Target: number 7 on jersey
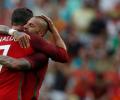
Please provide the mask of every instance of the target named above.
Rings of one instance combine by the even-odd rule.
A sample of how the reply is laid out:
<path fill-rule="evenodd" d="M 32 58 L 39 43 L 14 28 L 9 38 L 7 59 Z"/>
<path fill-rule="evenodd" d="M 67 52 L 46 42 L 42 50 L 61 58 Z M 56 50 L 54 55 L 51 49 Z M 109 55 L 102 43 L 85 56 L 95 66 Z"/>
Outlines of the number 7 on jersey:
<path fill-rule="evenodd" d="M 1 52 L 0 53 L 0 55 L 2 55 L 6 56 L 8 53 L 10 46 L 11 45 L 0 45 L 0 51 L 3 51 Z M 0 72 L 2 68 L 2 65 L 0 65 Z"/>

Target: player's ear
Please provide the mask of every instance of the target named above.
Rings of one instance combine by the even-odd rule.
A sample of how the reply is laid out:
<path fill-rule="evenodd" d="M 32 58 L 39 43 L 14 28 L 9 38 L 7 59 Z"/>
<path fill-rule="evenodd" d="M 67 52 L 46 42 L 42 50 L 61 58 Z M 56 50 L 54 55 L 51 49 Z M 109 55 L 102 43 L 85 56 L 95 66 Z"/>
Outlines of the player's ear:
<path fill-rule="evenodd" d="M 44 30 L 40 33 L 43 38 L 46 34 L 48 32 L 45 30 Z"/>
<path fill-rule="evenodd" d="M 39 36 L 42 37 L 44 36 L 43 33 L 44 32 L 40 32 L 36 34 Z"/>
<path fill-rule="evenodd" d="M 42 31 L 41 36 L 44 37 L 45 33 L 43 32 Z"/>

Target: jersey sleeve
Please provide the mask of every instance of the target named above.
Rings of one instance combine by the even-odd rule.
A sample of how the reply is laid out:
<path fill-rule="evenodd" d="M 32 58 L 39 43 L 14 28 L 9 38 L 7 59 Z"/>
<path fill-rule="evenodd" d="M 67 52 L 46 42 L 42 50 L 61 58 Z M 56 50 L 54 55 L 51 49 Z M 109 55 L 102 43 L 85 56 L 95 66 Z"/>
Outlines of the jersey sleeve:
<path fill-rule="evenodd" d="M 48 56 L 48 58 L 50 58 L 55 61 L 64 63 L 67 62 L 68 62 L 69 58 L 67 52 L 67 51 L 62 48 L 58 47 L 51 43 L 42 38 L 43 37 L 39 37 L 36 35 L 31 35 L 31 44 L 32 48 L 39 52 L 41 52 Z"/>
<path fill-rule="evenodd" d="M 31 69 L 34 69 L 41 68 L 46 65 L 48 64 L 48 60 L 47 56 L 46 56 L 42 53 L 35 53 L 33 54 L 24 58 L 27 60 L 28 60 L 31 66 Z"/>

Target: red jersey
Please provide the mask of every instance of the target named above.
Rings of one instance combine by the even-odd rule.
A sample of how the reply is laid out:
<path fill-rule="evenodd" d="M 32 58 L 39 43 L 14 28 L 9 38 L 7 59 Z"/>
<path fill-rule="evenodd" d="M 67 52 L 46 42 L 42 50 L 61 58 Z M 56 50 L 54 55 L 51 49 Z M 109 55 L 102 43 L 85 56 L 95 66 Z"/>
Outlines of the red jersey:
<path fill-rule="evenodd" d="M 61 62 L 66 62 L 68 61 L 68 57 L 67 53 L 63 48 L 57 47 L 54 45 L 48 42 L 42 38 L 41 38 L 36 35 L 31 35 L 31 46 L 36 53 L 39 51 L 41 53 L 42 53 L 47 56 L 47 59 L 43 57 L 38 55 L 34 56 L 35 54 L 31 58 L 27 58 L 31 63 L 34 70 L 32 70 L 26 73 L 25 76 L 24 82 L 22 90 L 22 94 L 23 100 L 38 100 L 39 92 L 41 86 L 44 79 L 45 75 L 48 65 L 48 58 L 51 58 L 56 61 Z M 34 61 L 39 64 L 33 64 Z M 42 67 L 41 68 L 41 63 L 42 63 Z M 44 59 L 44 61 L 43 60 L 40 59 Z M 43 61 L 44 62 L 42 62 L 39 61 Z M 37 62 L 41 62 L 40 63 L 39 63 Z"/>
<path fill-rule="evenodd" d="M 23 80 L 24 74 L 22 72 L 18 71 L 11 70 L 4 66 L 1 66 L 0 75 L 0 100 L 21 100 L 21 85 Z M 25 49 L 20 47 L 18 42 L 16 42 L 12 36 L 6 35 L 0 35 L 0 54 L 2 55 L 6 55 L 16 58 L 20 58 L 28 55 L 32 53 L 33 52 L 32 48 L 29 48 Z"/>

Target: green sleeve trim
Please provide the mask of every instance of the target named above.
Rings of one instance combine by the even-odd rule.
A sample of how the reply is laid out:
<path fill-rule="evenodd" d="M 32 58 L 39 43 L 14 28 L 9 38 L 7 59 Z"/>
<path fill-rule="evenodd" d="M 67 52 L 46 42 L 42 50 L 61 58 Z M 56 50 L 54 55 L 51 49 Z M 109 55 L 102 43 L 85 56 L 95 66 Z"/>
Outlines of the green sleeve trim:
<path fill-rule="evenodd" d="M 23 79 L 21 79 L 20 82 L 18 92 L 18 100 L 22 100 L 21 96 L 21 92 Z"/>
<path fill-rule="evenodd" d="M 34 72 L 34 74 L 36 78 L 36 83 L 34 88 L 34 92 L 32 98 L 32 100 L 36 100 L 37 93 L 37 89 L 40 78 L 39 80 L 39 76 L 37 72 Z"/>

